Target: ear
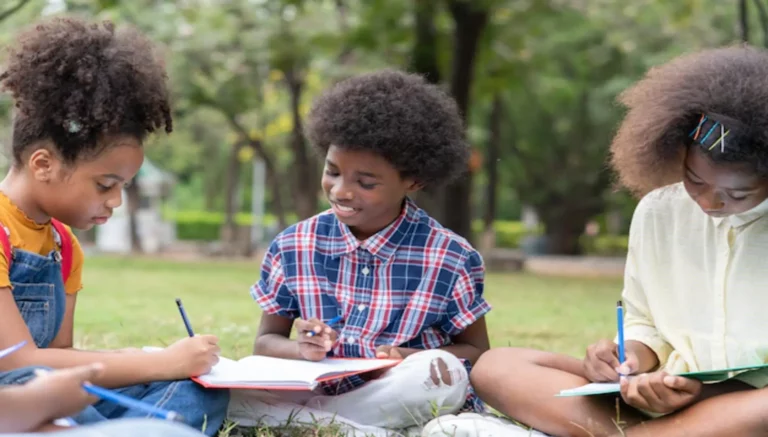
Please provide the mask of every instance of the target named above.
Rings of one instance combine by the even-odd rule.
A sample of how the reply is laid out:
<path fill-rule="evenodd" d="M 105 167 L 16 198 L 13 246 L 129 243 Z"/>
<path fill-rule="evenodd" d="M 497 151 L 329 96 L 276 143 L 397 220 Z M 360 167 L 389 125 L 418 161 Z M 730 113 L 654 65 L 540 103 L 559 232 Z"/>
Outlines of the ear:
<path fill-rule="evenodd" d="M 406 179 L 404 182 L 408 193 L 413 193 L 421 190 L 425 187 L 424 186 L 423 184 L 413 179 Z"/>
<path fill-rule="evenodd" d="M 33 152 L 28 159 L 27 167 L 36 180 L 45 183 L 50 182 L 59 171 L 61 167 L 61 162 L 58 157 L 47 148 L 41 147 Z"/>

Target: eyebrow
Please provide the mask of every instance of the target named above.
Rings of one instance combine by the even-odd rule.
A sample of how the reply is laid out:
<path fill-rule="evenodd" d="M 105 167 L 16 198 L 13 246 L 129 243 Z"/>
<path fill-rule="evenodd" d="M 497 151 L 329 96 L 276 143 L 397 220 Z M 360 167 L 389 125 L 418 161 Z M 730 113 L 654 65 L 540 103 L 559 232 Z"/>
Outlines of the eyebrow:
<path fill-rule="evenodd" d="M 724 187 L 726 190 L 731 191 L 747 192 L 754 191 L 758 188 L 756 187 L 738 187 L 736 188 Z M 700 176 L 699 176 L 691 169 L 686 164 L 685 166 L 685 170 L 692 174 L 694 176 L 698 179 L 703 180 Z"/>
<path fill-rule="evenodd" d="M 361 171 L 360 170 L 356 171 L 356 175 L 374 178 L 380 178 L 377 174 L 365 171 Z M 326 159 L 326 163 L 331 166 L 334 167 L 338 168 L 338 166 L 330 160 Z"/>

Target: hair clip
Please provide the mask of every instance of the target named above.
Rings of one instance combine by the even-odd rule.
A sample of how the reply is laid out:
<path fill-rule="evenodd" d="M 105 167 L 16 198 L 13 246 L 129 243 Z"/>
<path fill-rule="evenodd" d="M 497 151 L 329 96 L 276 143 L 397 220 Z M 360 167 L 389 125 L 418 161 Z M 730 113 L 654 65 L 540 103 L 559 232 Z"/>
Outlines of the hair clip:
<path fill-rule="evenodd" d="M 720 144 L 720 152 L 725 154 L 725 137 L 727 137 L 731 131 L 725 127 L 722 123 L 713 119 L 703 113 L 696 127 L 688 136 L 698 143 L 708 151 L 711 151 Z M 719 134 L 711 135 L 719 129 Z"/>
<path fill-rule="evenodd" d="M 67 129 L 69 133 L 75 133 L 79 132 L 82 128 L 82 125 L 78 122 L 73 120 L 69 120 L 67 124 Z"/>

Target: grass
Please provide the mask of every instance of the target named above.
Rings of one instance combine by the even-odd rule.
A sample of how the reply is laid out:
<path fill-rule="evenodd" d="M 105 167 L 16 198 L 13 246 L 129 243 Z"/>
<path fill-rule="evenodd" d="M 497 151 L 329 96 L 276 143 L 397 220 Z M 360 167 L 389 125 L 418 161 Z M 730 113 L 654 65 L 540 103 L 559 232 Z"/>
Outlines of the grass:
<path fill-rule="evenodd" d="M 168 345 L 187 334 L 173 300 L 181 297 L 196 332 L 214 334 L 219 337 L 223 355 L 235 359 L 250 355 L 261 311 L 249 295 L 250 286 L 258 279 L 260 265 L 256 262 L 177 262 L 141 258 L 96 257 L 87 259 L 84 275 L 84 289 L 79 296 L 76 318 L 75 343 L 78 348 L 112 348 Z M 620 279 L 583 279 L 540 277 L 524 274 L 488 274 L 485 295 L 494 308 L 486 317 L 492 346 L 518 346 L 535 348 L 582 356 L 587 345 L 596 339 L 612 335 L 615 330 L 614 303 L 621 292 Z M 246 434 L 262 437 L 299 435 L 288 432 L 278 434 L 268 430 L 251 430 Z M 333 430 L 311 430 L 301 435 L 324 436 L 337 436 Z"/>

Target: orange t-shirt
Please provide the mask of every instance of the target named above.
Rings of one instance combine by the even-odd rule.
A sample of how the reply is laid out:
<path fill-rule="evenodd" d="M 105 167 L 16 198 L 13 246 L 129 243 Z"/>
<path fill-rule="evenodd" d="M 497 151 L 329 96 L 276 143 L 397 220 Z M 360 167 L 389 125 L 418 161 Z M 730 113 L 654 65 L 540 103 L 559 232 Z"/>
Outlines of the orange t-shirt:
<path fill-rule="evenodd" d="M 4 194 L 0 191 L 0 223 L 9 229 L 10 233 L 9 239 L 11 246 L 25 251 L 39 254 L 44 256 L 49 254 L 56 246 L 53 227 L 50 223 L 44 224 L 37 224 L 22 211 Z M 82 287 L 82 268 L 84 260 L 84 253 L 77 239 L 67 225 L 66 230 L 70 233 L 72 244 L 72 267 L 69 278 L 65 284 L 65 290 L 67 294 L 76 294 Z M 7 261 L 4 250 L 0 250 L 0 288 L 11 287 Z M 4 232 L 1 227 L 0 232 Z"/>

